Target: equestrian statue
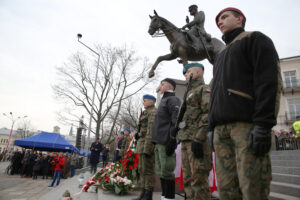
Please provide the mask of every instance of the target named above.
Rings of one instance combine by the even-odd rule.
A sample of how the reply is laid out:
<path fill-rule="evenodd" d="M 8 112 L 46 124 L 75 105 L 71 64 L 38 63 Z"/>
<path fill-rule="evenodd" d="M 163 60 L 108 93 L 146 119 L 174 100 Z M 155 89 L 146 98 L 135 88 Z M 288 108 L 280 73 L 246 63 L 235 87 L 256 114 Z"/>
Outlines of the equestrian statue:
<path fill-rule="evenodd" d="M 171 53 L 161 56 L 159 56 L 149 72 L 149 76 L 150 78 L 154 76 L 154 72 L 160 62 L 166 60 L 173 60 L 179 57 L 181 59 L 177 60 L 184 65 L 188 64 L 188 61 L 200 61 L 206 59 L 208 59 L 211 64 L 213 64 L 215 58 L 218 53 L 225 47 L 223 43 L 219 40 L 213 37 L 204 30 L 205 15 L 203 11 L 198 11 L 197 5 L 191 5 L 189 8 L 190 15 L 194 16 L 194 20 L 190 22 L 188 16 L 186 18 L 186 24 L 180 29 L 164 18 L 159 16 L 154 9 L 154 16 L 149 15 L 151 20 L 148 32 L 153 37 L 157 36 L 162 35 L 166 36 L 170 43 L 170 49 Z M 159 33 L 160 29 L 163 33 Z"/>

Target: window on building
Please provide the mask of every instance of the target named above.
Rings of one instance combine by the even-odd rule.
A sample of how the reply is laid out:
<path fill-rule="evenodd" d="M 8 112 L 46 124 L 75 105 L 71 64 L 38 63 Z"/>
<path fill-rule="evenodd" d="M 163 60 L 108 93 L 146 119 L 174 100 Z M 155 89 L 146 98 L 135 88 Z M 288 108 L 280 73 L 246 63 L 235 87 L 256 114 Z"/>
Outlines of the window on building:
<path fill-rule="evenodd" d="M 286 71 L 288 72 L 284 72 L 284 76 L 285 86 L 287 88 L 293 88 L 297 87 L 297 84 L 296 71 Z"/>
<path fill-rule="evenodd" d="M 293 99 L 288 99 L 289 115 L 289 120 L 295 120 L 297 115 L 300 115 L 300 98 L 297 98 Z"/>

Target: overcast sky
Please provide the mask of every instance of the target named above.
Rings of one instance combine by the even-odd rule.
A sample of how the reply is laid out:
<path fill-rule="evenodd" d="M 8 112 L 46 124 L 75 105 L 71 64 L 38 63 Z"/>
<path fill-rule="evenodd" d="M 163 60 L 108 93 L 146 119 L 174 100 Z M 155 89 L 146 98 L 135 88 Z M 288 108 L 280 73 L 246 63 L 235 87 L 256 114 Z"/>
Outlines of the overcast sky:
<path fill-rule="evenodd" d="M 215 25 L 215 16 L 221 9 L 231 6 L 241 9 L 247 17 L 246 30 L 251 31 L 259 30 L 269 36 L 273 41 L 277 49 L 280 58 L 300 55 L 300 30 L 299 26 L 300 12 L 300 0 L 273 0 L 268 1 L 250 0 L 221 1 L 212 0 L 208 1 L 172 0 L 117 0 L 112 1 L 94 0 L 0 0 L 0 127 L 10 127 L 12 122 L 1 114 L 13 112 L 15 116 L 28 116 L 34 128 L 51 132 L 55 125 L 61 126 L 63 134 L 67 134 L 70 128 L 61 125 L 57 120 L 56 112 L 64 107 L 54 97 L 51 85 L 55 84 L 57 77 L 55 67 L 62 66 L 74 52 L 80 51 L 91 57 L 90 52 L 77 42 L 77 33 L 83 33 L 82 41 L 91 46 L 99 43 L 120 46 L 126 44 L 134 47 L 140 56 L 147 56 L 153 63 L 157 56 L 169 53 L 169 44 L 166 38 L 153 38 L 147 33 L 150 21 L 149 14 L 153 15 L 153 8 L 157 11 L 159 15 L 167 19 L 179 27 L 184 26 L 186 14 L 188 15 L 188 7 L 192 4 L 197 4 L 199 8 L 205 12 L 206 16 L 205 28 L 212 36 L 221 39 L 221 34 Z M 175 61 L 170 62 L 166 61 L 158 66 L 162 77 L 169 77 L 183 80 L 182 71 L 182 66 Z M 205 81 L 209 82 L 212 76 L 211 65 L 205 60 Z"/>

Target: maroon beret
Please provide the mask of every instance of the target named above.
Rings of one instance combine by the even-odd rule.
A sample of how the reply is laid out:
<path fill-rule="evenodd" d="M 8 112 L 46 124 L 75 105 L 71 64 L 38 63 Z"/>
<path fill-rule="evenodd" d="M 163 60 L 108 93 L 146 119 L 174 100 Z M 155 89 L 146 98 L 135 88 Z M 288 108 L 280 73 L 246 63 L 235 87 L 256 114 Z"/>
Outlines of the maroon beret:
<path fill-rule="evenodd" d="M 226 8 L 220 11 L 218 14 L 215 19 L 217 25 L 219 28 L 218 23 L 218 19 L 220 15 L 224 12 L 229 11 L 233 11 L 238 13 L 242 15 L 246 21 L 246 18 L 244 14 L 243 15 L 242 11 L 236 8 L 232 7 L 227 7 L 229 8 Z"/>

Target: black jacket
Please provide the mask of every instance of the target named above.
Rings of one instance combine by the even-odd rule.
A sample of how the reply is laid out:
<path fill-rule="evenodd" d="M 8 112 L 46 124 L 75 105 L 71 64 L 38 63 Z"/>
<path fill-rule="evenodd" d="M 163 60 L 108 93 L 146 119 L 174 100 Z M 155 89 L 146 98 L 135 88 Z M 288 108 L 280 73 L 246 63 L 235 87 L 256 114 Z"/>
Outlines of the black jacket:
<path fill-rule="evenodd" d="M 217 125 L 222 124 L 239 121 L 249 122 L 266 127 L 270 128 L 276 124 L 276 118 L 279 106 L 279 100 L 282 82 L 280 72 L 278 55 L 273 44 L 272 40 L 260 32 L 245 32 L 243 28 L 238 28 L 222 36 L 226 43 L 226 47 L 223 51 L 219 53 L 214 64 L 213 73 L 213 81 L 211 95 L 211 102 L 209 116 L 210 129 Z"/>
<path fill-rule="evenodd" d="M 152 142 L 156 144 L 161 144 L 165 145 L 169 141 L 170 135 L 170 134 L 174 135 L 175 133 L 175 125 L 180 105 L 181 104 L 180 99 L 175 96 L 175 93 L 171 92 L 165 92 L 162 98 L 156 113 L 152 132 Z"/>
<path fill-rule="evenodd" d="M 90 150 L 91 150 L 90 163 L 97 163 L 99 162 L 100 152 L 101 152 L 103 147 L 102 144 L 103 143 L 98 142 L 100 143 L 93 142 L 95 143 L 92 143 Z"/>

